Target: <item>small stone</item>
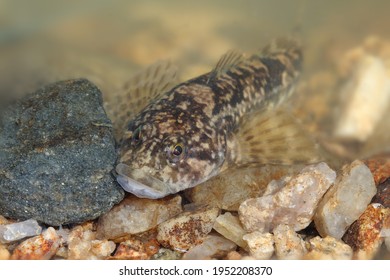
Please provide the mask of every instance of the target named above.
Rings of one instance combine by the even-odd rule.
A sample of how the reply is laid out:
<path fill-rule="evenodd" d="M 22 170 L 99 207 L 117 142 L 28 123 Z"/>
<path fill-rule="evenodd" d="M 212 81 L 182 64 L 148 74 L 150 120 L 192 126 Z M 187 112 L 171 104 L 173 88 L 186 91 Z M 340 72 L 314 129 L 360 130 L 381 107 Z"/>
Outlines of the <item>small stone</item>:
<path fill-rule="evenodd" d="M 205 182 L 194 188 L 187 190 L 186 194 L 191 202 L 198 204 L 212 205 L 228 211 L 237 211 L 241 203 L 247 199 L 262 196 L 268 183 L 273 180 L 279 179 L 284 176 L 297 173 L 302 167 L 301 165 L 287 166 L 281 166 L 268 165 L 261 167 L 255 167 L 231 169 Z"/>
<path fill-rule="evenodd" d="M 214 224 L 214 230 L 215 230 L 223 236 L 228 239 L 232 241 L 240 247 L 245 249 L 246 247 L 247 249 L 247 244 L 248 243 L 244 242 L 243 237 L 246 233 L 241 224 L 238 217 L 237 216 L 233 216 L 230 212 L 226 212 L 226 213 L 219 216 L 217 218 Z"/>
<path fill-rule="evenodd" d="M 374 203 L 378 203 L 383 205 L 384 207 L 389 208 L 390 208 L 390 178 L 387 179 L 387 180 L 377 186 L 377 192 L 375 196 L 373 198 L 371 202 Z"/>
<path fill-rule="evenodd" d="M 360 259 L 372 259 L 378 252 L 383 242 L 383 238 L 381 234 L 381 230 L 383 229 L 383 225 L 387 217 L 390 217 L 390 208 L 385 208 L 380 204 L 370 204 L 357 221 L 352 224 L 344 235 L 343 237 L 343 241 L 350 246 L 351 246 L 355 254 L 355 258 Z"/>
<path fill-rule="evenodd" d="M 226 259 L 227 260 L 241 260 L 242 258 L 242 256 L 239 252 L 235 251 L 231 251 L 227 254 Z"/>
<path fill-rule="evenodd" d="M 323 238 L 318 236 L 311 239 L 308 243 L 308 247 L 309 253 L 304 256 L 304 259 L 329 260 L 348 260 L 352 259 L 353 253 L 352 248 L 340 240 L 334 238 L 330 236 Z"/>
<path fill-rule="evenodd" d="M 182 259 L 187 260 L 202 260 L 217 259 L 221 259 L 225 257 L 228 253 L 236 249 L 236 244 L 229 240 L 220 236 L 211 234 L 206 237 L 202 243 L 190 249 L 184 254 Z"/>
<path fill-rule="evenodd" d="M 121 242 L 115 252 L 114 256 L 109 259 L 124 260 L 148 260 L 159 251 L 160 246 L 156 239 L 152 239 L 146 242 L 140 240 L 133 237 L 132 239 Z"/>
<path fill-rule="evenodd" d="M 301 259 L 307 252 L 304 240 L 288 225 L 280 225 L 275 228 L 273 232 L 274 236 L 275 248 L 275 252 L 278 259 L 293 259 L 297 260 Z"/>
<path fill-rule="evenodd" d="M 32 219 L 54 226 L 72 223 L 78 223 L 96 218 L 110 209 L 124 197 L 124 191 L 116 182 L 111 173 L 117 157 L 111 122 L 107 117 L 103 108 L 101 92 L 90 82 L 83 79 L 59 82 L 45 87 L 11 105 L 1 112 L 2 121 L 0 125 L 0 213 L 7 217 L 21 220 Z"/>
<path fill-rule="evenodd" d="M 6 247 L 4 246 L 6 245 L 0 244 L 0 260 L 6 260 L 10 259 L 11 254 L 10 253 Z"/>
<path fill-rule="evenodd" d="M 12 223 L 10 222 L 9 222 L 6 218 L 1 215 L 0 216 L 0 225 L 6 225 Z"/>
<path fill-rule="evenodd" d="M 241 204 L 239 210 L 239 217 L 245 229 L 249 232 L 255 231 L 266 232 L 272 231 L 277 225 L 282 224 L 291 225 L 295 231 L 301 230 L 309 225 L 312 220 L 317 204 L 324 194 L 334 181 L 336 176 L 335 172 L 329 168 L 327 164 L 323 163 L 318 164 L 305 167 L 298 175 L 293 176 L 284 187 L 272 195 L 265 196 L 254 199 L 248 199 Z"/>
<path fill-rule="evenodd" d="M 350 78 L 339 95 L 345 99 L 340 102 L 344 105 L 340 109 L 340 113 L 337 124 L 335 125 L 334 136 L 345 139 L 363 141 L 367 140 L 374 130 L 379 121 L 384 117 L 387 111 L 390 100 L 390 81 L 385 64 L 382 58 L 368 54 L 362 54 L 357 61 Z"/>
<path fill-rule="evenodd" d="M 270 233 L 263 233 L 255 231 L 251 233 L 244 235 L 243 239 L 247 242 L 249 250 L 251 257 L 252 257 L 259 260 L 266 260 L 271 258 L 274 252 L 274 236 Z"/>
<path fill-rule="evenodd" d="M 181 253 L 176 251 L 164 248 L 160 248 L 158 252 L 150 258 L 153 260 L 177 260 L 181 259 L 182 255 Z"/>
<path fill-rule="evenodd" d="M 0 225 L 0 242 L 3 243 L 8 243 L 22 239 L 26 237 L 36 236 L 37 235 L 41 234 L 42 230 L 42 229 L 39 225 L 36 220 L 31 219 L 22 222 L 5 225 Z"/>
<path fill-rule="evenodd" d="M 16 260 L 47 260 L 52 258 L 56 253 L 60 245 L 61 241 L 60 237 L 57 234 L 54 228 L 50 227 L 38 236 L 28 239 L 24 241 L 16 247 L 12 254 L 11 259 Z"/>
<path fill-rule="evenodd" d="M 375 183 L 377 186 L 384 182 L 386 179 L 390 178 L 390 154 L 383 154 L 374 157 L 370 157 L 369 159 L 364 160 L 364 162 L 368 167 L 373 175 Z"/>
<path fill-rule="evenodd" d="M 158 232 L 157 239 L 164 247 L 173 249 L 182 252 L 187 250 L 203 242 L 208 233 L 210 232 L 219 213 L 219 208 L 215 207 L 205 207 L 194 211 L 187 211 L 182 213 L 177 216 L 158 225 Z"/>
<path fill-rule="evenodd" d="M 314 220 L 316 227 L 321 236 L 325 236 L 330 235 L 340 240 L 348 228 L 364 211 L 376 192 L 376 189 L 373 177 L 369 169 L 363 162 L 357 160 L 349 165 L 344 166 L 333 187 L 327 192 L 322 200 L 319 204 L 315 215 Z"/>
<path fill-rule="evenodd" d="M 263 196 L 272 195 L 273 195 L 279 191 L 291 180 L 291 176 L 284 176 L 278 180 L 274 180 L 270 181 L 263 195 Z"/>
<path fill-rule="evenodd" d="M 182 201 L 180 196 L 175 196 L 157 200 L 139 198 L 134 196 L 128 196 L 119 204 L 113 207 L 110 211 L 99 218 L 97 229 L 97 236 L 101 239 L 114 239 L 125 235 L 142 233 L 155 227 L 159 224 L 173 217 L 182 212 L 181 201 Z"/>
<path fill-rule="evenodd" d="M 96 240 L 96 233 L 89 229 L 85 229 L 81 226 L 77 226 L 73 228 L 69 235 L 68 244 L 68 258 L 76 260 L 86 260 L 107 259 L 111 254 L 115 250 L 116 246 L 114 242 L 106 240 Z"/>

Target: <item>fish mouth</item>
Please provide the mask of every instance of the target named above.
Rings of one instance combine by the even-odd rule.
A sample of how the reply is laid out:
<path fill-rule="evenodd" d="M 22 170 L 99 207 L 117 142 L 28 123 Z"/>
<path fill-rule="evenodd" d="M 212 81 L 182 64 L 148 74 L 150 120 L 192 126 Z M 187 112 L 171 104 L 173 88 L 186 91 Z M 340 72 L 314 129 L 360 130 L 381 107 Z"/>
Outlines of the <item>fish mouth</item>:
<path fill-rule="evenodd" d="M 116 177 L 117 181 L 125 191 L 129 192 L 141 198 L 146 198 L 155 199 L 162 198 L 172 193 L 169 185 L 158 179 L 154 177 L 147 174 L 140 169 L 131 169 L 127 164 L 119 163 L 116 167 L 116 171 L 118 175 Z"/>

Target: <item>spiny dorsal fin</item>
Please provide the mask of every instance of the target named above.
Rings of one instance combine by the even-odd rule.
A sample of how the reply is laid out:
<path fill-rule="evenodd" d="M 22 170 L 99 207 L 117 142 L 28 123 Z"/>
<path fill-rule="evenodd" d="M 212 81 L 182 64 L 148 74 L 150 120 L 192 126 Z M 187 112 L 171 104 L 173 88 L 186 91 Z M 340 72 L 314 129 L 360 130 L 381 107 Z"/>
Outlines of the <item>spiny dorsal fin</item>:
<path fill-rule="evenodd" d="M 236 50 L 232 49 L 234 50 L 229 50 L 228 52 L 221 56 L 221 57 L 212 71 L 211 70 L 210 76 L 208 82 L 213 79 L 217 78 L 225 73 L 231 68 L 235 66 L 241 62 L 245 59 L 244 55 L 240 52 Z"/>
<path fill-rule="evenodd" d="M 259 112 L 251 116 L 240 129 L 232 145 L 234 149 L 231 160 L 237 165 L 266 164 L 277 164 L 286 165 L 300 163 L 312 163 L 321 161 L 323 158 L 320 147 L 313 140 L 295 120 L 294 117 L 282 110 L 278 110 L 274 112 Z"/>
<path fill-rule="evenodd" d="M 114 132 L 117 140 L 119 140 L 124 132 L 126 125 L 143 109 L 153 100 L 158 99 L 160 96 L 178 83 L 177 72 L 177 67 L 168 61 L 160 61 L 151 65 L 130 79 L 126 84 L 123 90 L 112 97 L 111 101 L 106 108 L 109 115 L 114 125 Z"/>

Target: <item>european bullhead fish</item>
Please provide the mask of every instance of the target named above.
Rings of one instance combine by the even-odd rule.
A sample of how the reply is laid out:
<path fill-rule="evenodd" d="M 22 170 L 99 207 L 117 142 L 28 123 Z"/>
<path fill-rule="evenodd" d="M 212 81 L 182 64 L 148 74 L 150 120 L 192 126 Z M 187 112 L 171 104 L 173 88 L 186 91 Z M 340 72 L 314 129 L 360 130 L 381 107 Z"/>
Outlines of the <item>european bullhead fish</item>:
<path fill-rule="evenodd" d="M 119 142 L 119 160 L 116 167 L 117 181 L 127 191 L 139 197 L 157 199 L 195 186 L 215 176 L 230 167 L 254 164 L 289 164 L 297 162 L 311 162 L 317 160 L 314 146 L 312 141 L 297 124 L 290 115 L 279 109 L 280 105 L 292 92 L 301 70 L 302 54 L 299 44 L 292 39 L 274 40 L 258 54 L 247 57 L 236 51 L 231 51 L 221 57 L 215 68 L 210 72 L 179 84 L 169 89 L 175 77 L 172 67 L 159 65 L 153 67 L 133 80 L 127 97 L 130 103 L 122 102 L 119 114 L 128 121 Z"/>

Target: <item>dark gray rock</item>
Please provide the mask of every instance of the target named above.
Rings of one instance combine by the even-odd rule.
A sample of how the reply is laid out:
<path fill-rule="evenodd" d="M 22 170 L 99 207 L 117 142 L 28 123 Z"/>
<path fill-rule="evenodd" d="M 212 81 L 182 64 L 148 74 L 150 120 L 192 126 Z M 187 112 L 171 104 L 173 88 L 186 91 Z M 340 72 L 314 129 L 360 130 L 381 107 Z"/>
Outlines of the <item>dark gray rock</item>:
<path fill-rule="evenodd" d="M 2 117 L 0 121 L 0 215 L 18 219 L 27 219 L 32 218 L 50 225 L 77 223 L 96 218 L 106 212 L 123 198 L 124 193 L 111 174 L 116 159 L 115 144 L 112 132 L 112 126 L 103 109 L 101 93 L 93 84 L 86 80 L 80 79 L 60 82 L 47 86 L 9 106 L 1 113 Z"/>

